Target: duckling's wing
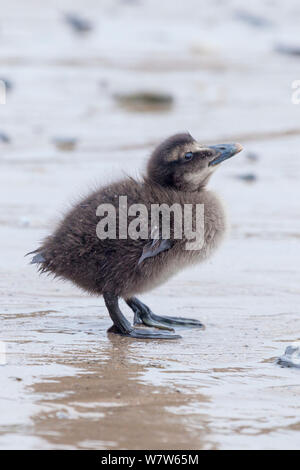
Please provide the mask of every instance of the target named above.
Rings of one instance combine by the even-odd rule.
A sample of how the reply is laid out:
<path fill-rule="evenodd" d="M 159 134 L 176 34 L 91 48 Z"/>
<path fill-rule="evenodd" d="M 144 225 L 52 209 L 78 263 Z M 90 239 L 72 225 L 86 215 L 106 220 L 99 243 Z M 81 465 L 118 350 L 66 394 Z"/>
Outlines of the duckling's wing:
<path fill-rule="evenodd" d="M 142 254 L 138 262 L 138 265 L 142 263 L 146 258 L 154 257 L 160 253 L 164 251 L 168 250 L 173 246 L 171 241 L 167 239 L 153 239 L 153 240 L 149 242 L 144 246 Z"/>

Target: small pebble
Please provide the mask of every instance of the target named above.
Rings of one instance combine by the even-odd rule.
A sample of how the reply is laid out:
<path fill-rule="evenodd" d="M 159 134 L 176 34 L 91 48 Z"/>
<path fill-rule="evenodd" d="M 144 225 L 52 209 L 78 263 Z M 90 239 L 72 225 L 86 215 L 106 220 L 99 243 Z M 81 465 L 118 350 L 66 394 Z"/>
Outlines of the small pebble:
<path fill-rule="evenodd" d="M 300 343 L 295 343 L 293 344 L 288 346 L 285 351 L 284 355 L 278 358 L 277 363 L 283 367 L 287 367 L 300 368 Z"/>
<path fill-rule="evenodd" d="M 75 32 L 80 33 L 84 33 L 88 32 L 92 30 L 92 25 L 90 21 L 79 16 L 79 15 L 71 13 L 67 13 L 66 15 L 65 13 L 65 21 L 72 27 Z"/>
<path fill-rule="evenodd" d="M 77 139 L 72 137 L 68 138 L 69 137 L 55 137 L 53 140 L 53 142 L 59 150 L 66 151 L 73 151 L 75 148 L 77 144 Z"/>
<path fill-rule="evenodd" d="M 4 143 L 10 143 L 10 141 L 11 141 L 9 136 L 5 133 L 4 132 L 0 132 L 0 141 Z"/>
<path fill-rule="evenodd" d="M 300 45 L 293 45 L 281 44 L 277 44 L 275 47 L 275 51 L 282 54 L 294 56 L 300 56 Z"/>
<path fill-rule="evenodd" d="M 245 22 L 251 26 L 256 27 L 267 27 L 271 25 L 272 23 L 267 19 L 261 16 L 256 15 L 244 10 L 237 10 L 236 9 L 235 14 L 236 19 L 240 20 L 244 22 Z"/>
<path fill-rule="evenodd" d="M 115 100 L 122 106 L 130 110 L 139 111 L 154 111 L 169 110 L 173 104 L 174 100 L 172 95 L 165 93 L 154 92 L 148 91 L 143 91 L 141 92 L 132 93 L 124 94 L 118 94 L 114 95 Z"/>
<path fill-rule="evenodd" d="M 259 159 L 259 157 L 257 153 L 253 152 L 250 152 L 246 153 L 246 158 L 251 161 L 254 162 L 258 161 Z"/>
<path fill-rule="evenodd" d="M 257 177 L 256 175 L 252 173 L 247 173 L 249 174 L 244 174 L 236 175 L 236 178 L 241 180 L 247 182 L 251 183 L 257 181 Z"/>

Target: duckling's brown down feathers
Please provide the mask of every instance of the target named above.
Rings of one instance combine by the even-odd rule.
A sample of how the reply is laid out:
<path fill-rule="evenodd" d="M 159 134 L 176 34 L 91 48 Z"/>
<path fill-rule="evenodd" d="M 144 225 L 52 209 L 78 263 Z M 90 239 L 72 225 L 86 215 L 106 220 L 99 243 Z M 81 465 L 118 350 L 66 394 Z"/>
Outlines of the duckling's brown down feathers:
<path fill-rule="evenodd" d="M 98 295 L 108 292 L 112 292 L 121 297 L 128 298 L 135 294 L 148 290 L 160 284 L 181 269 L 192 263 L 205 259 L 221 241 L 225 230 L 226 222 L 221 203 L 214 193 L 205 190 L 189 192 L 161 186 L 146 178 L 141 181 L 136 181 L 131 178 L 127 178 L 110 185 L 99 189 L 79 203 L 67 214 L 53 234 L 46 238 L 41 247 L 36 251 L 40 257 L 38 262 L 40 271 L 52 273 L 56 276 L 70 280 L 85 290 Z M 204 246 L 198 251 L 185 251 L 185 239 L 179 240 L 173 240 L 173 228 L 171 223 L 171 239 L 170 248 L 139 263 L 145 245 L 151 243 L 150 234 L 148 240 L 140 239 L 110 239 L 100 240 L 96 234 L 96 228 L 100 218 L 96 215 L 97 207 L 101 204 L 110 203 L 116 208 L 117 218 L 119 214 L 119 196 L 127 196 L 128 207 L 132 204 L 138 203 L 147 206 L 149 217 L 151 213 L 150 204 L 160 204 L 165 203 L 171 206 L 175 203 L 184 204 L 204 204 L 205 228 Z M 134 217 L 129 217 L 128 222 Z"/>

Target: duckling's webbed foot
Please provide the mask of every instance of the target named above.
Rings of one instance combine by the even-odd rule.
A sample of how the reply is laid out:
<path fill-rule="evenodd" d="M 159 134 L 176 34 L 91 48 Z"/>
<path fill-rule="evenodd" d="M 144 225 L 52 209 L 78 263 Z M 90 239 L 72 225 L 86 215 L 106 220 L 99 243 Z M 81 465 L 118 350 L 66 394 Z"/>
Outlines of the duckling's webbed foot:
<path fill-rule="evenodd" d="M 115 294 L 105 293 L 103 296 L 108 310 L 111 318 L 113 322 L 113 326 L 107 331 L 109 332 L 138 339 L 176 339 L 181 338 L 180 335 L 173 334 L 168 332 L 163 333 L 149 330 L 148 329 L 134 328 L 130 323 L 124 316 L 121 311 L 118 304 L 118 298 Z"/>
<path fill-rule="evenodd" d="M 126 300 L 127 303 L 134 312 L 134 325 L 141 324 L 162 329 L 174 331 L 172 327 L 181 327 L 179 326 L 188 327 L 194 327 L 203 328 L 204 325 L 199 321 L 197 320 L 179 317 L 161 316 L 155 314 L 151 311 L 149 307 L 144 304 L 139 300 L 135 297 Z"/>

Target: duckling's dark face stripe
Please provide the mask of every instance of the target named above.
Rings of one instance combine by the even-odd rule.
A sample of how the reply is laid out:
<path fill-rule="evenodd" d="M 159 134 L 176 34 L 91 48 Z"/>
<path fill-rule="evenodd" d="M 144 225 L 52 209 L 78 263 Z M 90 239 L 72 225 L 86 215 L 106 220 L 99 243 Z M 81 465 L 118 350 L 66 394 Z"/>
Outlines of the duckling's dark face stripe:
<path fill-rule="evenodd" d="M 194 142 L 181 145 L 173 149 L 166 157 L 166 162 L 169 163 L 173 162 L 186 163 L 186 164 L 193 161 L 193 166 L 197 160 L 201 159 L 203 160 L 211 155 L 212 155 L 212 151 L 206 147 L 194 141 Z"/>

